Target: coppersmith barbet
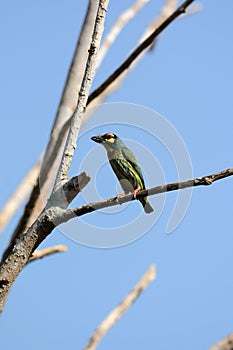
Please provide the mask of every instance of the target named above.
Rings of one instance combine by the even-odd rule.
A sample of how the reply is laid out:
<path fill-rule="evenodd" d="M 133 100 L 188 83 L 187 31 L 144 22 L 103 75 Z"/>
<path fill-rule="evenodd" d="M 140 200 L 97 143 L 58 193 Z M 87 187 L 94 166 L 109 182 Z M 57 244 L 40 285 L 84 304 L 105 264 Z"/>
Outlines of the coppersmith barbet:
<path fill-rule="evenodd" d="M 112 168 L 118 179 L 125 194 L 132 192 L 136 197 L 136 193 L 140 190 L 145 190 L 145 185 L 143 177 L 142 172 L 134 155 L 125 145 L 123 141 L 116 135 L 112 133 L 107 133 L 101 136 L 100 135 L 91 137 L 92 140 L 103 145 L 106 149 L 109 161 Z M 147 197 L 144 197 L 139 199 L 139 200 L 143 206 L 145 212 L 149 213 L 153 212 L 153 208 L 148 201 Z"/>

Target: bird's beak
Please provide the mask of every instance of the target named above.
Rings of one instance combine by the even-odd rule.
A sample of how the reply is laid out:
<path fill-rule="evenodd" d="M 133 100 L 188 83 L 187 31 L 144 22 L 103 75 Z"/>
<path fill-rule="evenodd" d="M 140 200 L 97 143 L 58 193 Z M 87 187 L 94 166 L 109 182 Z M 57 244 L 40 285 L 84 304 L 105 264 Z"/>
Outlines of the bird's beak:
<path fill-rule="evenodd" d="M 105 141 L 103 137 L 99 135 L 95 136 L 91 137 L 91 138 L 94 142 L 101 143 Z"/>

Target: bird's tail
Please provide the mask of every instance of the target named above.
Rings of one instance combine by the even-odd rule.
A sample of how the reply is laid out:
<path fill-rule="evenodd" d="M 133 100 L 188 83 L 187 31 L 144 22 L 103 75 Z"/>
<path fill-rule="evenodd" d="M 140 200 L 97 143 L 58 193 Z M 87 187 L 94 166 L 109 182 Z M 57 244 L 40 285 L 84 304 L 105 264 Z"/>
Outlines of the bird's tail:
<path fill-rule="evenodd" d="M 148 214 L 153 212 L 154 211 L 152 207 L 148 201 L 146 197 L 145 198 L 141 198 L 140 201 L 142 203 L 145 213 L 146 213 Z"/>

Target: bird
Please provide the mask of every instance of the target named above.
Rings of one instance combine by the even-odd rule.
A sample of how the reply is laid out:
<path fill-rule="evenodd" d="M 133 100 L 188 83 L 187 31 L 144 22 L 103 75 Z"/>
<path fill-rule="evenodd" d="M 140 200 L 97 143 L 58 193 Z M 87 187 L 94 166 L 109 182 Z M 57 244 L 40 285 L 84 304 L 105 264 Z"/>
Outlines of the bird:
<path fill-rule="evenodd" d="M 142 171 L 133 153 L 129 150 L 121 139 L 116 135 L 112 133 L 104 133 L 106 134 L 90 137 L 93 141 L 102 145 L 106 149 L 109 162 L 114 172 L 118 179 L 125 194 L 129 193 L 133 193 L 135 198 L 138 191 L 145 189 L 145 184 L 143 176 Z M 148 200 L 147 197 L 138 198 L 144 209 L 145 213 L 150 213 L 154 211 Z M 122 195 L 118 195 L 117 198 L 118 198 Z"/>

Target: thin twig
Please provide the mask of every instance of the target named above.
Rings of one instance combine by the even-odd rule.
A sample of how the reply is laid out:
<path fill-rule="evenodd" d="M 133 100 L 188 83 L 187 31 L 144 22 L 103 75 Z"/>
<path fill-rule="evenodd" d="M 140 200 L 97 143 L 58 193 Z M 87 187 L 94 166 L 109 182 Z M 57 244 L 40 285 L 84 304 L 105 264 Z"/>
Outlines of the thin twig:
<path fill-rule="evenodd" d="M 119 305 L 112 310 L 109 314 L 101 323 L 95 331 L 89 341 L 84 350 L 95 350 L 97 346 L 102 339 L 106 334 L 113 326 L 123 315 L 129 308 L 139 297 L 142 294 L 152 281 L 154 281 L 156 277 L 155 271 L 155 267 L 156 266 L 152 265 L 139 281 L 123 300 Z"/>
<path fill-rule="evenodd" d="M 41 259 L 47 256 L 60 252 L 64 252 L 68 250 L 68 247 L 64 245 L 55 245 L 57 246 L 48 247 L 50 248 L 45 248 L 40 250 L 36 250 L 30 258 L 29 257 L 28 263 L 32 262 L 33 261 L 37 261 L 35 260 Z"/>
<path fill-rule="evenodd" d="M 78 216 L 81 216 L 94 211 L 118 205 L 144 197 L 172 191 L 193 187 L 202 186 L 206 186 L 210 185 L 214 182 L 219 180 L 233 175 L 233 168 L 229 168 L 220 172 L 209 175 L 199 178 L 163 185 L 140 191 L 136 194 L 136 198 L 134 198 L 133 194 L 128 194 L 120 198 L 115 197 L 107 199 L 102 201 L 90 203 L 77 208 L 71 209 L 66 210 L 62 218 L 60 223 L 65 222 L 69 220 Z"/>
<path fill-rule="evenodd" d="M 225 338 L 220 341 L 210 348 L 208 349 L 211 350 L 232 350 L 233 348 L 233 333 L 231 334 Z"/>
<path fill-rule="evenodd" d="M 163 21 L 159 27 L 155 29 L 153 33 L 137 47 L 127 59 L 115 70 L 113 74 L 111 74 L 109 78 L 94 91 L 92 93 L 89 97 L 88 99 L 88 103 L 89 103 L 101 94 L 114 80 L 126 70 L 127 70 L 135 59 L 146 49 L 153 43 L 156 37 L 161 34 L 162 31 L 178 17 L 182 14 L 185 13 L 186 9 L 191 3 L 195 1 L 196 0 L 186 0 L 182 5 L 177 8 L 177 10 L 172 13 L 165 21 Z"/>

